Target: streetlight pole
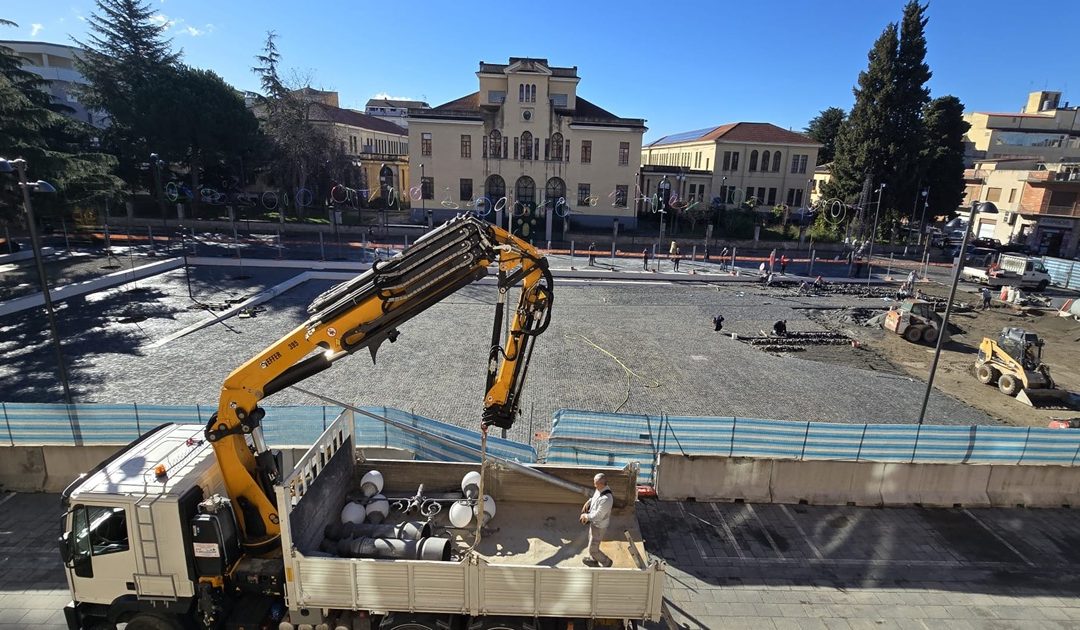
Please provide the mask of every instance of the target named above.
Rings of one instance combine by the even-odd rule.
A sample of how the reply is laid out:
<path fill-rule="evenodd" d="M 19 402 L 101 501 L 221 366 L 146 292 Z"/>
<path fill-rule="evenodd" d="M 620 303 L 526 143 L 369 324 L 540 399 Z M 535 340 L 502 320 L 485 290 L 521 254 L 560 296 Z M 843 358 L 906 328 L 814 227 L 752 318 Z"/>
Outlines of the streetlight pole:
<path fill-rule="evenodd" d="M 41 254 L 40 243 L 30 197 L 31 189 L 46 193 L 55 192 L 55 188 L 47 182 L 40 180 L 34 183 L 27 182 L 26 173 L 27 162 L 22 158 L 11 161 L 0 159 L 0 172 L 10 172 L 14 168 L 18 174 L 19 184 L 22 189 L 24 206 L 27 218 L 36 267 L 42 288 L 42 294 L 52 342 L 58 364 L 58 374 L 63 390 L 65 403 L 68 405 L 69 415 L 74 413 L 74 403 L 70 388 L 53 306 Z M 73 436 L 77 445 L 82 443 L 77 421 L 72 415 L 72 424 Z"/>
<path fill-rule="evenodd" d="M 919 244 L 921 244 L 927 233 L 925 222 L 928 204 L 928 194 L 930 190 L 929 186 L 920 193 L 923 199 L 923 209 L 919 224 L 919 231 L 920 237 Z"/>
<path fill-rule="evenodd" d="M 426 219 L 428 231 L 432 228 L 432 219 L 430 215 L 428 215 L 426 207 L 426 188 L 425 165 L 420 163 L 421 171 L 421 196 L 422 210 Z"/>
<path fill-rule="evenodd" d="M 880 183 L 878 190 L 878 197 L 875 210 L 875 217 L 872 231 L 870 237 L 870 244 L 867 262 L 868 269 L 867 284 L 869 286 L 872 275 L 872 261 L 874 245 L 876 240 L 879 214 L 880 210 L 880 206 L 883 189 L 887 187 L 886 183 Z"/>
<path fill-rule="evenodd" d="M 932 390 L 935 376 L 944 339 L 947 333 L 948 322 L 952 309 L 954 296 L 957 288 L 966 248 L 968 241 L 970 230 L 965 230 L 960 247 L 958 260 L 955 261 L 953 277 L 945 312 L 943 316 L 936 343 L 935 351 L 918 419 L 918 425 L 923 424 L 930 394 Z M 982 213 L 991 214 L 997 214 L 998 210 L 992 202 L 982 202 L 974 201 L 971 206 L 968 225 L 972 225 L 976 214 Z"/>

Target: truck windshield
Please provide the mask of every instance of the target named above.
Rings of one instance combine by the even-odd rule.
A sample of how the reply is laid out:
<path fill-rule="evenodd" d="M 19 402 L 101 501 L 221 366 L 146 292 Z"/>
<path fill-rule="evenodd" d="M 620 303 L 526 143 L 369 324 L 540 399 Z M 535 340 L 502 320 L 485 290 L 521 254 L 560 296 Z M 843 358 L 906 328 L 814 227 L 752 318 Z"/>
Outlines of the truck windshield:
<path fill-rule="evenodd" d="M 1033 267 L 1036 272 L 1046 273 L 1047 269 L 1041 261 L 1035 261 Z"/>

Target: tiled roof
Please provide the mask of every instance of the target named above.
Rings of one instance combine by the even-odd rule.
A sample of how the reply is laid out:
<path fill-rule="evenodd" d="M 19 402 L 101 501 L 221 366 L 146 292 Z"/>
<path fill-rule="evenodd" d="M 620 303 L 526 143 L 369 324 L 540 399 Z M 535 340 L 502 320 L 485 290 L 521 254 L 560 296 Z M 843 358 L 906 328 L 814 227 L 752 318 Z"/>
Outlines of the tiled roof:
<path fill-rule="evenodd" d="M 574 110 L 556 110 L 562 113 L 568 115 L 576 122 L 585 122 L 591 124 L 622 126 L 644 126 L 644 120 L 622 118 L 579 96 L 575 98 L 576 106 Z M 481 110 L 478 91 L 437 106 L 429 110 L 415 112 L 415 115 L 437 117 L 441 114 L 475 114 L 479 116 Z"/>
<path fill-rule="evenodd" d="M 479 112 L 479 91 L 467 95 L 432 108 L 433 112 L 446 111 L 472 111 Z"/>
<path fill-rule="evenodd" d="M 318 122 L 332 122 L 384 133 L 406 136 L 408 131 L 399 125 L 353 110 L 328 106 L 320 103 L 314 103 L 311 112 L 311 120 Z"/>
<path fill-rule="evenodd" d="M 386 99 L 372 98 L 367 101 L 366 106 L 368 107 L 377 106 L 403 108 L 426 108 L 430 107 L 428 103 L 422 101 L 393 99 Z"/>
<path fill-rule="evenodd" d="M 511 65 L 520 62 L 533 62 L 542 65 L 552 72 L 552 76 L 565 77 L 577 77 L 577 67 L 560 67 L 550 66 L 547 59 L 543 58 L 535 58 L 509 57 L 509 64 L 500 64 L 480 62 L 480 72 L 501 74 Z"/>
<path fill-rule="evenodd" d="M 690 142 L 722 140 L 732 142 L 757 143 L 818 145 L 819 143 L 802 134 L 786 130 L 770 123 L 737 122 L 714 127 L 665 136 L 645 146 L 650 147 Z"/>

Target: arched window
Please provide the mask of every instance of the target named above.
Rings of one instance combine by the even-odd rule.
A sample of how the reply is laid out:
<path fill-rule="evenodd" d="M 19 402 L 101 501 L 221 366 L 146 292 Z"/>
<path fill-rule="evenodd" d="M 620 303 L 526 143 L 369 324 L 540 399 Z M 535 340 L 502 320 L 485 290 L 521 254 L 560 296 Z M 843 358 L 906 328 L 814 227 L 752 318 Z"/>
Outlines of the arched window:
<path fill-rule="evenodd" d="M 528 131 L 524 131 L 521 136 L 521 159 L 526 160 L 533 160 L 533 139 L 532 134 Z"/>
<path fill-rule="evenodd" d="M 502 158 L 502 135 L 496 128 L 489 133 L 489 155 L 493 158 Z"/>
<path fill-rule="evenodd" d="M 761 171 L 768 172 L 770 168 L 770 161 L 771 155 L 770 151 L 767 150 L 762 153 L 761 162 Z"/>
<path fill-rule="evenodd" d="M 749 171 L 757 171 L 758 152 L 757 150 L 753 150 L 750 155 L 750 159 L 748 167 Z"/>
<path fill-rule="evenodd" d="M 566 192 L 566 184 L 561 178 L 553 177 L 547 181 L 545 188 L 545 202 L 549 208 L 554 208 L 560 198 L 565 198 Z"/>
<path fill-rule="evenodd" d="M 536 99 L 536 85 L 532 83 L 529 87 L 530 90 L 529 101 L 535 103 Z"/>
<path fill-rule="evenodd" d="M 781 163 L 781 155 L 780 151 L 776 151 L 773 155 L 772 172 L 779 172 Z"/>
<path fill-rule="evenodd" d="M 515 187 L 515 203 L 519 202 L 531 209 L 535 209 L 535 182 L 530 176 L 522 176 L 517 181 Z"/>
<path fill-rule="evenodd" d="M 492 204 L 497 204 L 498 200 L 505 197 L 506 191 L 505 182 L 501 176 L 497 174 L 493 174 L 488 177 L 485 184 L 485 196 L 491 200 Z"/>
<path fill-rule="evenodd" d="M 550 143 L 550 150 L 549 159 L 555 161 L 563 161 L 563 137 L 561 133 L 556 132 L 551 136 Z"/>
<path fill-rule="evenodd" d="M 525 102 L 526 98 L 526 89 L 527 89 L 525 84 L 519 84 L 519 102 Z"/>

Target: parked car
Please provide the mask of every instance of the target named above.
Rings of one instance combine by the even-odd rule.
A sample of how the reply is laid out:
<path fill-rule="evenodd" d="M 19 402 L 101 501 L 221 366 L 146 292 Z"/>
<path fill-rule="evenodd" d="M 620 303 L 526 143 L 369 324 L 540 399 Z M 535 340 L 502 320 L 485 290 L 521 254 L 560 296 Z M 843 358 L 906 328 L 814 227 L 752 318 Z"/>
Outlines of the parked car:
<path fill-rule="evenodd" d="M 969 247 L 982 247 L 992 249 L 999 251 L 1002 246 L 1001 242 L 997 239 L 992 238 L 980 237 L 969 242 Z"/>

